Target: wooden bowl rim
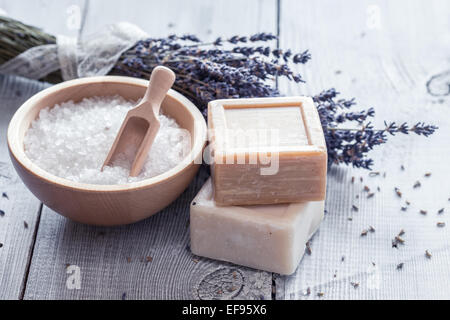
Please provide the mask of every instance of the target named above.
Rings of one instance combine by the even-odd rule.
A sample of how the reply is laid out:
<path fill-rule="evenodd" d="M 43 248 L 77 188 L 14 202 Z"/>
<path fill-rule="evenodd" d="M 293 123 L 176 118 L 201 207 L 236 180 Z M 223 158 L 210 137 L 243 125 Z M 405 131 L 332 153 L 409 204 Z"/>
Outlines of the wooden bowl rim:
<path fill-rule="evenodd" d="M 18 163 L 30 173 L 50 184 L 55 184 L 64 188 L 81 191 L 102 192 L 109 192 L 130 191 L 147 188 L 170 180 L 180 174 L 192 165 L 195 159 L 202 155 L 203 148 L 206 142 L 207 131 L 205 119 L 201 113 L 195 105 L 183 95 L 172 89 L 169 90 L 168 95 L 177 100 L 190 112 L 194 119 L 194 135 L 196 138 L 190 152 L 181 163 L 178 164 L 173 168 L 159 175 L 139 181 L 124 184 L 112 185 L 102 185 L 83 183 L 73 181 L 53 175 L 34 164 L 26 155 L 24 150 L 24 146 L 19 144 L 19 125 L 26 115 L 31 111 L 38 101 L 47 95 L 59 91 L 64 90 L 76 85 L 105 82 L 141 86 L 145 88 L 148 86 L 148 81 L 141 79 L 123 76 L 97 76 L 95 77 L 81 78 L 60 83 L 43 90 L 31 97 L 20 106 L 13 116 L 9 124 L 7 134 L 7 143 L 11 154 Z"/>

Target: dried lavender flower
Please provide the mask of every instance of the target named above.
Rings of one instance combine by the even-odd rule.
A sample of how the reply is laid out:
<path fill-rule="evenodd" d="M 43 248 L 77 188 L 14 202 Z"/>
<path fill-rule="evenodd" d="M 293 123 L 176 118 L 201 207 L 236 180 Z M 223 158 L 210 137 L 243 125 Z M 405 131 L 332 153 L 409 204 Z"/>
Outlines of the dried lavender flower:
<path fill-rule="evenodd" d="M 191 34 L 181 35 L 172 35 L 162 38 L 150 38 L 138 41 L 135 45 L 123 53 L 110 73 L 147 79 L 155 66 L 164 65 L 172 69 L 178 77 L 173 87 L 196 104 L 206 117 L 207 103 L 212 100 L 226 98 L 270 97 L 280 95 L 274 84 L 276 79 L 282 77 L 299 84 L 304 82 L 303 76 L 293 70 L 293 65 L 307 63 L 311 58 L 309 51 L 294 52 L 276 47 L 277 36 L 270 33 L 262 32 L 248 36 L 236 35 L 225 39 L 220 37 L 208 43 Z M 371 107 L 360 110 L 352 110 L 356 103 L 354 99 L 344 99 L 339 97 L 339 92 L 332 87 L 313 96 L 320 117 L 326 140 L 329 164 L 344 164 L 359 168 L 371 169 L 373 162 L 368 153 L 375 147 L 387 142 L 389 136 L 413 133 L 427 137 L 436 131 L 436 126 L 418 122 L 412 125 L 406 123 L 384 122 L 384 128 L 374 128 L 369 120 L 375 116 L 375 109 Z M 0 64 L 6 62 L 29 48 L 44 44 L 54 44 L 57 38 L 38 29 L 23 24 L 16 20 L 0 16 L 0 29 L 6 36 L 0 38 Z M 59 70 L 50 74 L 43 79 L 54 83 L 63 81 Z M 357 127 L 345 128 L 340 125 L 354 123 Z"/>
<path fill-rule="evenodd" d="M 309 296 L 311 294 L 311 290 L 309 286 L 303 293 L 304 296 Z"/>
<path fill-rule="evenodd" d="M 174 35 L 164 38 L 148 39 L 140 41 L 132 48 L 123 54 L 112 73 L 129 75 L 146 79 L 156 65 L 163 64 L 172 69 L 178 75 L 174 88 L 184 94 L 196 104 L 206 117 L 207 102 L 215 99 L 278 96 L 279 92 L 269 81 L 284 77 L 297 83 L 305 82 L 299 73 L 292 72 L 291 64 L 305 64 L 312 57 L 307 50 L 299 53 L 294 53 L 290 50 L 273 49 L 270 45 L 258 45 L 277 39 L 274 35 L 267 33 L 259 33 L 248 37 L 236 36 L 226 39 L 218 38 L 210 43 L 204 43 L 192 35 L 181 37 Z M 385 123 L 384 129 L 375 129 L 367 120 L 375 115 L 374 107 L 359 111 L 347 111 L 357 103 L 352 99 L 347 100 L 338 98 L 339 93 L 333 88 L 321 92 L 313 97 L 319 113 L 327 144 L 329 164 L 344 164 L 369 169 L 374 161 L 366 156 L 374 146 L 387 142 L 387 134 L 392 135 L 411 132 L 427 136 L 433 133 L 438 127 L 417 123 L 410 128 L 407 124 Z M 355 121 L 360 126 L 356 129 L 339 128 L 339 124 Z M 231 48 L 224 49 L 223 43 L 228 43 Z"/>
<path fill-rule="evenodd" d="M 405 241 L 399 236 L 396 236 L 395 239 L 396 242 L 402 244 L 404 244 Z"/>
<path fill-rule="evenodd" d="M 306 245 L 305 246 L 305 250 L 308 255 L 311 255 L 312 253 L 312 251 L 310 241 L 307 241 Z"/>
<path fill-rule="evenodd" d="M 397 249 L 399 244 L 403 245 L 405 242 L 405 241 L 402 237 L 405 233 L 405 232 L 402 228 L 398 234 L 392 241 L 392 247 Z"/>
<path fill-rule="evenodd" d="M 328 149 L 328 158 L 330 163 L 339 164 L 345 164 L 360 168 L 370 169 L 373 163 L 372 159 L 368 158 L 368 153 L 376 146 L 387 142 L 387 138 L 388 134 L 393 136 L 398 133 L 407 134 L 411 132 L 421 135 L 428 136 L 435 132 L 437 127 L 419 122 L 410 127 L 405 123 L 398 125 L 395 122 L 385 123 L 385 129 L 375 129 L 368 119 L 374 117 L 376 111 L 372 108 L 358 112 L 347 112 L 342 110 L 348 109 L 355 105 L 354 99 L 346 100 L 337 98 L 339 93 L 334 89 L 329 89 L 314 97 L 319 113 L 324 131 Z M 342 128 L 338 125 L 345 122 L 353 122 L 359 123 L 359 128 L 355 129 Z"/>

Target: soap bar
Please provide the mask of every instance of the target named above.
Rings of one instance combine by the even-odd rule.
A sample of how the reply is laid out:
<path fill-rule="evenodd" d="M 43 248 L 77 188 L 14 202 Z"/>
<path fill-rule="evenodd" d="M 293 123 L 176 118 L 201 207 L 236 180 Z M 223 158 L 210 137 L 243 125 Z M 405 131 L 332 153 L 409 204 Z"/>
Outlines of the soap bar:
<path fill-rule="evenodd" d="M 324 201 L 315 201 L 287 204 L 243 206 L 217 206 L 214 201 L 211 178 L 205 184 L 191 203 L 190 212 L 190 225 L 191 251 L 196 255 L 218 260 L 226 261 L 253 268 L 286 275 L 291 274 L 295 271 L 304 253 L 306 243 L 319 226 L 324 214 Z"/>
<path fill-rule="evenodd" d="M 269 204 L 324 200 L 326 191 L 327 155 L 326 145 L 319 115 L 312 99 L 308 97 L 277 97 L 275 98 L 233 99 L 211 101 L 208 105 L 208 116 L 209 136 L 212 159 L 212 173 L 214 188 L 214 199 L 218 205 L 232 205 Z"/>

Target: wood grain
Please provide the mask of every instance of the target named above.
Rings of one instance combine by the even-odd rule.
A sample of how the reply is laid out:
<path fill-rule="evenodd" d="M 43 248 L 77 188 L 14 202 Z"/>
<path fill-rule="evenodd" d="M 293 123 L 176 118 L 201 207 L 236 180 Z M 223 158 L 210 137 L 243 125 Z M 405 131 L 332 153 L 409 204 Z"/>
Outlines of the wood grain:
<path fill-rule="evenodd" d="M 440 207 L 448 208 L 448 187 L 449 173 L 445 159 L 450 153 L 448 141 L 450 137 L 449 98 L 445 93 L 445 71 L 450 70 L 448 54 L 450 48 L 448 12 L 450 8 L 448 1 L 348 1 L 344 3 L 333 1 L 296 1 L 282 0 L 281 5 L 280 46 L 293 48 L 299 51 L 309 49 L 313 58 L 306 66 L 298 68 L 307 82 L 300 86 L 280 80 L 280 90 L 288 95 L 303 94 L 316 94 L 325 88 L 336 87 L 346 98 L 356 97 L 359 105 L 376 107 L 375 125 L 382 128 L 384 119 L 401 122 L 425 121 L 440 126 L 439 132 L 427 139 L 412 135 L 391 137 L 389 143 L 378 148 L 371 153 L 376 163 L 373 170 L 388 173 L 371 179 L 365 171 L 348 168 L 332 169 L 328 176 L 327 215 L 321 227 L 311 243 L 312 256 L 305 256 L 296 273 L 290 277 L 278 277 L 276 281 L 276 299 L 366 299 L 373 298 L 401 299 L 448 298 L 450 293 L 440 279 L 449 279 L 449 271 L 438 266 L 449 259 L 448 231 L 436 230 L 436 219 L 446 219 L 435 214 Z M 397 250 L 391 246 L 391 240 L 401 229 L 405 229 L 408 240 L 405 246 Z M 427 90 L 426 82 L 436 74 L 441 75 L 433 90 L 442 93 L 439 97 L 430 95 Z M 374 191 L 379 185 L 381 189 L 370 201 L 362 190 L 366 184 Z M 371 225 L 377 230 L 363 238 L 360 233 Z M 436 253 L 432 262 L 423 257 L 426 249 Z M 408 198 L 412 204 L 404 214 L 400 209 Z M 394 192 L 394 186 L 404 191 L 401 200 Z M 401 262 L 405 263 L 403 274 L 395 268 Z M 422 216 L 418 213 L 421 208 L 429 210 L 428 216 Z M 412 185 L 419 179 L 423 187 L 414 189 Z M 434 173 L 427 181 L 423 174 L 429 171 Z M 360 209 L 357 213 L 351 210 L 353 203 Z M 351 185 L 351 176 L 356 176 L 356 183 Z M 350 282 L 359 283 L 356 290 Z M 320 292 L 324 293 L 323 298 L 316 296 Z M 305 294 L 310 286 L 311 295 Z"/>
<path fill-rule="evenodd" d="M 0 75 L 0 95 L 1 103 L 0 110 L 1 114 L 0 121 L 0 163 L 0 208 L 4 213 L 0 218 L 0 300 L 7 299 L 17 299 L 21 296 L 34 242 L 36 228 L 39 220 L 40 210 L 40 203 L 25 187 L 15 172 L 10 161 L 6 144 L 6 134 L 8 123 L 18 106 L 30 96 L 46 87 L 44 83 L 29 82 L 22 79 Z"/>
<path fill-rule="evenodd" d="M 241 298 L 266 299 L 270 297 L 271 281 L 271 274 L 248 269 L 197 257 L 192 255 L 189 248 L 189 204 L 209 174 L 203 169 L 198 178 L 182 196 L 169 207 L 153 217 L 133 225 L 114 228 L 92 227 L 75 223 L 63 218 L 45 207 L 42 216 L 26 290 L 25 299 L 123 299 L 200 299 Z M 70 290 L 65 285 L 70 275 L 66 273 L 70 265 L 79 267 L 81 276 L 81 288 Z M 230 291 L 224 289 L 229 282 L 230 278 L 234 279 L 236 290 Z M 232 278 L 233 271 L 240 277 Z"/>
<path fill-rule="evenodd" d="M 308 83 L 298 85 L 279 80 L 281 93 L 289 95 L 313 94 L 334 86 L 346 97 L 356 97 L 360 105 L 376 107 L 375 126 L 382 126 L 383 119 L 412 122 L 418 120 L 437 124 L 441 129 L 429 139 L 412 136 L 395 137 L 386 145 L 371 154 L 376 161 L 375 170 L 388 173 L 371 179 L 364 171 L 349 168 L 331 169 L 328 177 L 327 216 L 311 242 L 312 254 L 305 256 L 296 273 L 290 277 L 276 277 L 276 299 L 313 299 L 322 291 L 326 299 L 377 298 L 449 298 L 448 285 L 439 279 L 450 277 L 447 266 L 450 261 L 448 227 L 436 230 L 436 222 L 442 220 L 449 224 L 448 215 L 436 216 L 437 209 L 449 210 L 448 167 L 445 160 L 450 153 L 449 104 L 450 63 L 448 57 L 450 50 L 448 1 L 386 1 L 350 0 L 343 2 L 324 0 L 320 2 L 281 0 L 280 25 L 276 23 L 276 1 L 163 1 L 114 1 L 98 0 L 89 2 L 84 35 L 92 33 L 105 24 L 120 21 L 133 21 L 152 36 L 164 36 L 170 33 L 194 33 L 207 40 L 219 35 L 248 34 L 259 31 L 280 32 L 280 46 L 298 51 L 309 49 L 314 59 L 298 69 Z M 24 298 L 162 299 L 189 298 L 205 299 L 236 298 L 271 298 L 271 274 L 192 256 L 188 248 L 188 204 L 208 175 L 203 169 L 199 176 L 179 199 L 162 213 L 135 225 L 116 228 L 89 227 L 68 221 L 47 208 L 43 210 Z M 0 250 L 0 298 L 19 298 L 36 219 L 39 204 L 23 187 L 19 181 L 7 182 L 0 176 L 0 187 L 11 188 L 16 198 L 0 199 L 0 205 L 7 213 L 0 221 L 0 242 L 5 244 Z M 77 30 L 67 30 L 66 20 L 60 18 L 70 1 L 39 1 L 32 4 L 22 1 L 0 1 L 0 7 L 15 17 L 55 33 L 75 35 Z M 81 289 L 68 290 L 66 283 L 72 269 L 66 265 L 80 266 Z M 391 240 L 403 227 L 406 231 L 407 244 L 398 250 L 391 247 Z M 364 185 L 382 190 L 369 201 L 361 190 Z M 377 231 L 363 239 L 359 234 L 371 224 Z M 406 199 L 412 201 L 406 215 L 399 210 Z M 393 191 L 393 187 L 400 187 L 405 195 L 400 200 Z M 424 260 L 424 252 L 427 248 L 433 252 L 432 260 Z M 420 178 L 423 187 L 414 190 L 411 185 Z M 0 127 L 4 134 L 7 121 L 0 118 Z M 1 88 L 14 92 L 16 87 L 2 84 Z M 417 214 L 423 207 L 429 211 L 427 217 Z M 400 261 L 405 264 L 402 272 L 395 270 Z M 434 173 L 427 181 L 422 175 L 427 171 Z M 22 231 L 24 216 L 30 227 Z M 355 185 L 348 186 L 352 176 L 357 177 Z M 229 282 L 239 290 L 228 292 Z M 8 160 L 5 169 L 14 176 Z M 59 18 L 48 20 L 48 11 Z M 359 212 L 349 210 L 353 204 L 358 206 Z M 360 283 L 356 290 L 350 282 Z M 303 295 L 310 286 L 311 295 Z M 14 215 L 6 219 L 10 209 Z M 336 234 L 343 242 L 335 242 Z"/>
<path fill-rule="evenodd" d="M 43 211 L 24 299 L 182 299 L 270 299 L 272 292 L 272 274 L 193 256 L 189 248 L 189 204 L 209 174 L 203 168 L 197 178 L 178 200 L 157 215 L 134 225 L 115 228 L 88 227 L 67 220 L 45 207 Z M 129 21 L 138 24 L 152 36 L 159 36 L 171 33 L 194 33 L 207 40 L 219 35 L 250 34 L 261 31 L 276 32 L 275 1 L 253 1 L 199 2 L 178 1 L 126 1 L 90 1 L 84 33 L 89 34 L 105 24 L 120 21 Z M 74 268 L 67 265 L 78 266 L 81 274 L 81 288 L 70 290 L 65 284 Z"/>
<path fill-rule="evenodd" d="M 6 213 L 0 220 L 0 288 L 0 299 L 17 299 L 22 298 L 40 216 L 41 204 L 25 187 L 16 174 L 9 159 L 6 143 L 7 126 L 16 109 L 30 96 L 48 86 L 47 84 L 27 81 L 19 78 L 13 77 L 0 76 L 1 115 L 0 120 L 0 193 L 6 192 L 9 199 L 0 196 L 0 209 Z M 30 2 L 22 0 L 16 1 L 7 1 L 1 0 L 0 5 L 1 13 L 10 16 L 23 22 L 43 28 L 48 32 L 55 34 L 62 34 L 70 36 L 75 36 L 79 33 L 81 26 L 78 26 L 77 19 L 82 16 L 85 0 L 41 1 Z M 49 12 L 55 13 L 53 17 L 49 19 Z"/>

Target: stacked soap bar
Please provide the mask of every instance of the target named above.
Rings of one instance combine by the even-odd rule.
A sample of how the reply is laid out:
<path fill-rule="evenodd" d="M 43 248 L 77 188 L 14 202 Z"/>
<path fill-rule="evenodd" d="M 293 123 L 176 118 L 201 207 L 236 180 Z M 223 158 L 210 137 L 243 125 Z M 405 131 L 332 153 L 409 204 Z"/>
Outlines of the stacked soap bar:
<path fill-rule="evenodd" d="M 296 269 L 304 253 L 306 242 L 317 229 L 323 217 L 324 211 L 324 201 L 316 201 L 286 204 L 243 206 L 217 206 L 213 199 L 213 190 L 210 178 L 191 203 L 190 219 L 191 241 L 191 249 L 194 254 L 210 258 L 234 263 L 254 268 L 282 274 L 292 274 Z"/>
<path fill-rule="evenodd" d="M 191 204 L 191 249 L 194 254 L 282 274 L 290 274 L 294 272 L 304 252 L 306 242 L 317 228 L 323 216 L 326 185 L 327 157 L 325 141 L 318 113 L 311 98 L 303 97 L 291 97 L 287 98 L 268 98 L 217 100 L 208 104 L 208 119 L 212 160 L 212 177 L 203 187 Z"/>
<path fill-rule="evenodd" d="M 213 169 L 212 174 L 215 193 L 214 198 L 218 205 L 240 205 L 286 203 L 304 201 L 316 201 L 324 199 L 326 190 L 327 154 L 325 140 L 317 110 L 311 98 L 305 97 L 280 97 L 278 98 L 243 99 L 218 100 L 210 102 L 208 109 L 208 124 L 213 153 Z"/>

